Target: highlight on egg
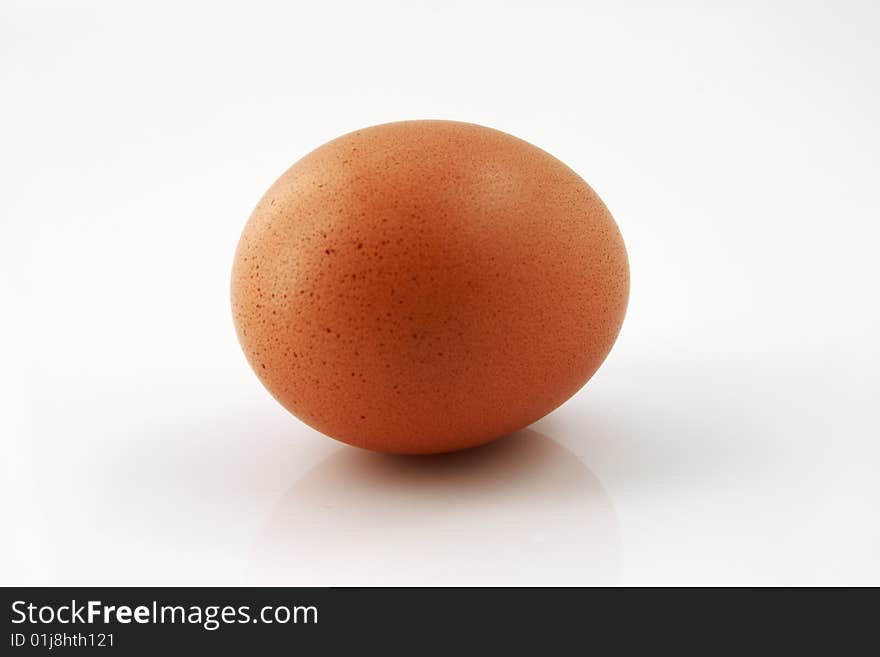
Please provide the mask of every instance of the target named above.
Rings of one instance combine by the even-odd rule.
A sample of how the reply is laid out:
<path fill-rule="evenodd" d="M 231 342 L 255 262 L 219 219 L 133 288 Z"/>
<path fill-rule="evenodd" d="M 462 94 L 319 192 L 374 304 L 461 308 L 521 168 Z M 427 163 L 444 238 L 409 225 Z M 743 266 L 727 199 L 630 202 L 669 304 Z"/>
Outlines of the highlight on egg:
<path fill-rule="evenodd" d="M 318 431 L 352 445 L 384 452 L 415 454 L 447 452 L 477 446 L 532 424 L 567 400 L 591 378 L 608 354 L 621 328 L 628 300 L 629 272 L 625 246 L 615 221 L 597 194 L 570 168 L 546 152 L 509 134 L 474 124 L 446 121 L 406 121 L 365 128 L 324 144 L 295 163 L 265 193 L 246 224 L 233 261 L 231 296 L 234 320 L 241 347 L 260 381 L 285 408 Z"/>

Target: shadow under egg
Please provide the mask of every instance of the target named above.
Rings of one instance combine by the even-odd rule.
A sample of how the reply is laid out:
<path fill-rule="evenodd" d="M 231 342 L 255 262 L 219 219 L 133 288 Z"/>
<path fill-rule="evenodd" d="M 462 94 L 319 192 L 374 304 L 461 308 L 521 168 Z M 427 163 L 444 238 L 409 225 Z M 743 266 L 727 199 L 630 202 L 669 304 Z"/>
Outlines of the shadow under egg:
<path fill-rule="evenodd" d="M 300 478 L 278 502 L 258 540 L 252 576 L 261 584 L 312 586 L 349 585 L 576 585 L 613 583 L 617 578 L 620 538 L 616 515 L 602 485 L 578 458 L 551 439 L 532 430 L 521 430 L 489 445 L 457 453 L 417 457 L 392 456 L 353 449 L 341 449 Z"/>

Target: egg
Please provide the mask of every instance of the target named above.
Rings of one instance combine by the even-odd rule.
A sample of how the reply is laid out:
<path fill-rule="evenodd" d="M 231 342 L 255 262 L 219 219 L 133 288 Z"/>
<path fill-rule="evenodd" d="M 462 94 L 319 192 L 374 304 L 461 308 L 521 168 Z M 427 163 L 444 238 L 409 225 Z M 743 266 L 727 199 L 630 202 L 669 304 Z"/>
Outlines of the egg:
<path fill-rule="evenodd" d="M 234 321 L 242 350 L 265 388 L 291 413 L 323 434 L 358 447 L 390 453 L 417 454 L 448 452 L 476 446 L 528 426 L 565 402 L 589 380 L 607 356 L 621 328 L 629 293 L 628 261 L 622 237 L 609 211 L 589 185 L 567 166 L 543 150 L 504 132 L 473 124 L 448 121 L 406 121 L 365 128 L 324 144 L 295 163 L 266 191 L 245 226 L 234 259 L 230 289 Z"/>

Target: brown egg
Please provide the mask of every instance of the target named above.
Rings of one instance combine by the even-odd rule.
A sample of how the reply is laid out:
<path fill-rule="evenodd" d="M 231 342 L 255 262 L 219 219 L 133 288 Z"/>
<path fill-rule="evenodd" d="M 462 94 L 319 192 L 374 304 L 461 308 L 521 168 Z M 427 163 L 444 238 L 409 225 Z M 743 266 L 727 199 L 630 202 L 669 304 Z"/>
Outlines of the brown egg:
<path fill-rule="evenodd" d="M 261 381 L 282 405 L 310 426 L 334 438 L 363 448 L 396 453 L 444 453 L 479 445 L 529 425 L 562 404 L 588 381 L 608 354 L 624 318 L 630 281 L 625 246 L 612 216 L 594 191 L 566 165 L 535 146 L 505 133 L 472 124 L 442 121 L 412 121 L 373 126 L 338 138 L 311 152 L 285 172 L 264 195 L 247 223 L 235 256 L 231 285 L 234 319 L 242 348 Z"/>

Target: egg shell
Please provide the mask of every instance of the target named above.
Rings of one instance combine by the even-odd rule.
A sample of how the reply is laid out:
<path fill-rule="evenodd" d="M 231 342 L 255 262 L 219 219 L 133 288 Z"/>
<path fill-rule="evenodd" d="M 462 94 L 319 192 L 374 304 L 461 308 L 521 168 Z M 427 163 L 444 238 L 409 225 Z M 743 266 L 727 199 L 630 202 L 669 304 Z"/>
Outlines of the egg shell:
<path fill-rule="evenodd" d="M 359 447 L 394 453 L 443 453 L 479 445 L 531 424 L 562 404 L 587 382 L 608 354 L 620 330 L 628 300 L 629 270 L 622 237 L 608 209 L 584 180 L 552 155 L 511 135 L 478 125 L 446 121 L 408 121 L 370 127 L 335 139 L 302 158 L 281 176 L 263 196 L 246 225 L 235 256 L 231 288 L 233 315 L 240 343 L 257 376 L 276 399 L 298 418 L 326 435 Z"/>

